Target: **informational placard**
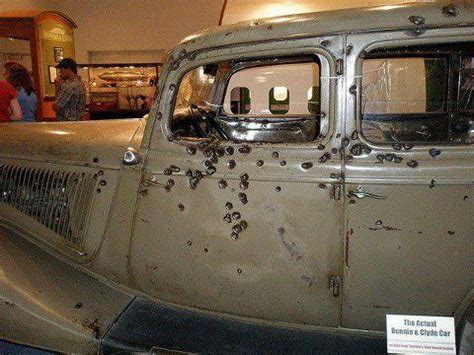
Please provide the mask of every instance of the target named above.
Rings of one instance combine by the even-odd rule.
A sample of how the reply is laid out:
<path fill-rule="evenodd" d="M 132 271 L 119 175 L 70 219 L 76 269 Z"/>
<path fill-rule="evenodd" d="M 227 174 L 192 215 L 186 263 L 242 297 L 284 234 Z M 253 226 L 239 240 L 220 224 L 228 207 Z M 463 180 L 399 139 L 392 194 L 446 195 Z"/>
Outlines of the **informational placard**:
<path fill-rule="evenodd" d="M 427 353 L 450 354 L 456 354 L 454 318 L 450 317 L 416 316 L 410 315 L 386 315 L 387 342 L 387 349 L 388 353 Z"/>

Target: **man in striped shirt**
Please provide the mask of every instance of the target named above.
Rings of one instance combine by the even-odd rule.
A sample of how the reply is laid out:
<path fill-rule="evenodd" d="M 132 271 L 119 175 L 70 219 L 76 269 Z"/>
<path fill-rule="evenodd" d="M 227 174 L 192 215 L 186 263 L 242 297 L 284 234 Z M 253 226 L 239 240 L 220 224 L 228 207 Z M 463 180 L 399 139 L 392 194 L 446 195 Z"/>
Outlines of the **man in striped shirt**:
<path fill-rule="evenodd" d="M 60 79 L 55 81 L 56 93 L 56 100 L 53 105 L 53 109 L 56 113 L 56 117 L 58 121 L 74 121 L 81 120 L 85 110 L 86 96 L 86 91 L 84 85 L 77 74 L 77 64 L 72 58 L 64 58 L 56 67 L 59 71 L 59 75 Z"/>

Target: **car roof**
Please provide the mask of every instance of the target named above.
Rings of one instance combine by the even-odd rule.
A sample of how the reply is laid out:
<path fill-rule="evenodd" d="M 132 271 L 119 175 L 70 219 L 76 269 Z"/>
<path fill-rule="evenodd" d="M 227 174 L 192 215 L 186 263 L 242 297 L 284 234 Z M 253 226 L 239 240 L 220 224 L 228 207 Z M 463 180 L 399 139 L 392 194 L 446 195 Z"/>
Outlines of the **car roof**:
<path fill-rule="evenodd" d="M 236 24 L 210 28 L 186 37 L 176 49 L 190 51 L 223 46 L 281 39 L 301 38 L 346 33 L 356 33 L 410 29 L 421 27 L 428 28 L 467 26 L 474 24 L 474 3 L 453 6 L 446 2 L 437 2 L 435 3 L 411 4 L 390 5 L 366 8 L 341 10 L 293 15 L 241 22 Z M 409 19 L 415 16 L 422 16 L 425 22 L 424 26 L 416 25 Z M 446 6 L 455 11 L 455 15 L 446 11 Z"/>

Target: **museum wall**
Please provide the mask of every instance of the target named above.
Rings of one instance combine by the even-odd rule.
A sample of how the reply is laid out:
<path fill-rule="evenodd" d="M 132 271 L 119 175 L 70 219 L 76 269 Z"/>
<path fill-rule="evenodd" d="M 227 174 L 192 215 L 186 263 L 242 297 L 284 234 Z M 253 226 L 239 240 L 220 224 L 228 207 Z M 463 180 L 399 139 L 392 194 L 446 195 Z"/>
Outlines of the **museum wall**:
<path fill-rule="evenodd" d="M 74 20 L 78 27 L 75 31 L 76 58 L 79 63 L 89 63 L 89 52 L 113 53 L 117 56 L 127 56 L 126 51 L 130 51 L 129 55 L 131 61 L 151 61 L 150 55 L 157 55 L 156 61 L 160 60 L 165 52 L 173 47 L 183 38 L 192 33 L 209 27 L 218 25 L 224 0 L 102 0 L 98 1 L 94 0 L 0 0 L 0 11 L 10 10 L 47 9 L 60 11 Z"/>

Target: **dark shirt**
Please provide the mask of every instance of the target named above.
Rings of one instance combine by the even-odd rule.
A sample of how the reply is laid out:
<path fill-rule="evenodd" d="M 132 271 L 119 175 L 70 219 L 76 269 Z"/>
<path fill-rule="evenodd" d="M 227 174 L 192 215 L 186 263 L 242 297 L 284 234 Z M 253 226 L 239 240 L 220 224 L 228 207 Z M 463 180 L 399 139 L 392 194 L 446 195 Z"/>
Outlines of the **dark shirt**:
<path fill-rule="evenodd" d="M 74 121 L 81 120 L 83 114 L 85 110 L 86 98 L 86 93 L 84 85 L 78 76 L 74 78 L 67 80 L 62 84 L 57 98 L 56 103 L 61 108 L 56 113 L 56 117 L 58 121 Z"/>

